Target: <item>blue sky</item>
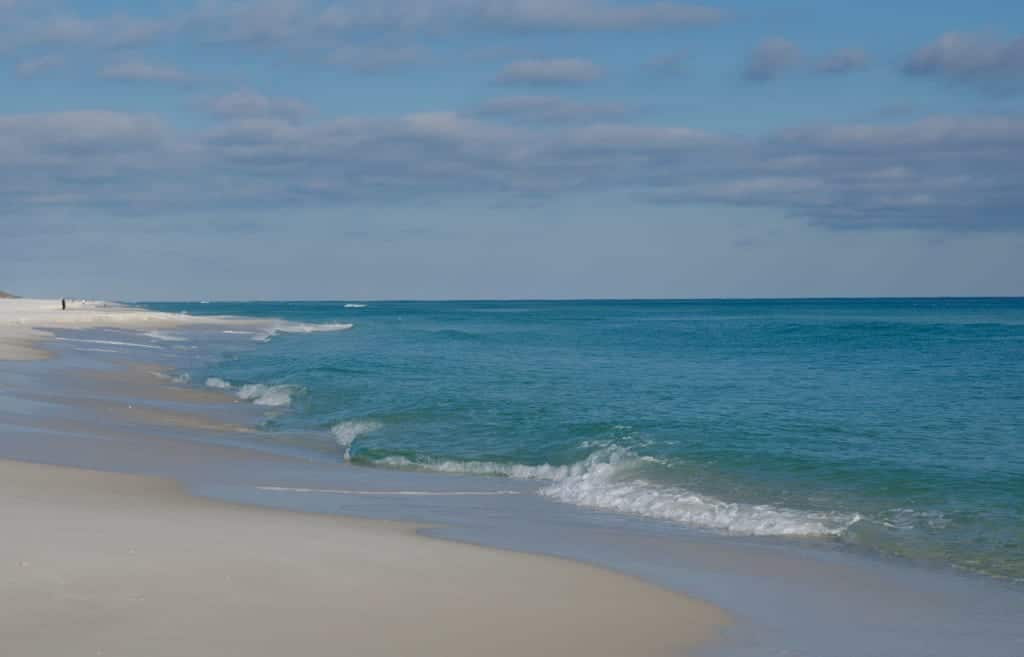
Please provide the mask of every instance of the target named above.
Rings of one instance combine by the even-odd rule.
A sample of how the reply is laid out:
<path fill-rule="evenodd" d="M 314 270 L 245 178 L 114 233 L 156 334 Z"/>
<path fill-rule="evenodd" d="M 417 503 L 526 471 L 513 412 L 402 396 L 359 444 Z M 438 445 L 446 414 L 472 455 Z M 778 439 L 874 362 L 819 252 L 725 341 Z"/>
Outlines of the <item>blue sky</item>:
<path fill-rule="evenodd" d="M 0 1 L 0 287 L 31 295 L 99 296 L 124 299 L 291 298 L 710 297 L 932 295 L 1024 295 L 1024 50 L 1024 2 L 729 2 L 689 4 L 658 0 L 468 0 L 108 2 Z"/>

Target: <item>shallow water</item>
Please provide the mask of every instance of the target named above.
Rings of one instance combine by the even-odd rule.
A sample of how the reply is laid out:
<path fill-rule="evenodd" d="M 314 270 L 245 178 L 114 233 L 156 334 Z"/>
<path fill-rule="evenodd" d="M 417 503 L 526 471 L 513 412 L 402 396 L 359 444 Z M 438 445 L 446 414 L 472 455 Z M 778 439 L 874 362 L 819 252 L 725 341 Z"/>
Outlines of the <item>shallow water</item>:
<path fill-rule="evenodd" d="M 68 373 L 78 369 L 119 371 L 125 358 L 138 359 L 139 349 L 122 345 L 120 354 L 79 350 L 87 343 L 57 342 L 59 359 L 38 363 L 0 364 L 0 456 L 104 469 L 174 476 L 197 493 L 228 500 L 299 510 L 409 520 L 436 526 L 428 532 L 440 537 L 582 560 L 613 568 L 717 603 L 737 618 L 722 640 L 706 648 L 707 657 L 762 657 L 769 655 L 836 657 L 899 655 L 906 657 L 959 657 L 966 654 L 1012 657 L 1024 654 L 1024 588 L 1018 583 L 957 572 L 940 562 L 931 568 L 831 539 L 809 537 L 736 535 L 677 521 L 561 503 L 541 493 L 553 480 L 407 471 L 346 464 L 333 440 L 324 440 L 323 431 L 282 430 L 289 408 L 258 405 L 229 397 L 215 404 L 167 401 L 140 386 L 133 395 L 101 378 L 91 381 Z M 187 340 L 146 343 L 161 347 L 146 352 L 146 361 L 196 372 L 219 367 L 225 352 L 240 360 L 259 353 L 245 350 L 215 334 L 189 331 L 181 334 Z M 156 426 L 144 418 L 111 411 L 137 403 L 244 424 L 270 423 L 276 430 L 251 434 L 206 431 L 183 426 Z M 69 332 L 70 337 L 132 342 L 140 337 L 127 331 Z M 298 385 L 284 380 L 270 385 Z M 308 398 L 308 389 L 294 399 Z"/>
<path fill-rule="evenodd" d="M 542 482 L 539 493 L 565 503 L 651 517 L 733 534 L 814 538 L 1010 578 L 1024 577 L 1024 299 L 927 300 L 526 302 L 370 303 L 359 309 L 343 303 L 146 304 L 161 310 L 269 316 L 305 323 L 310 334 L 219 335 L 219 357 L 187 371 L 195 382 L 231 385 L 238 396 L 275 410 L 263 427 L 270 432 L 306 434 L 311 447 L 366 466 L 499 475 Z"/>

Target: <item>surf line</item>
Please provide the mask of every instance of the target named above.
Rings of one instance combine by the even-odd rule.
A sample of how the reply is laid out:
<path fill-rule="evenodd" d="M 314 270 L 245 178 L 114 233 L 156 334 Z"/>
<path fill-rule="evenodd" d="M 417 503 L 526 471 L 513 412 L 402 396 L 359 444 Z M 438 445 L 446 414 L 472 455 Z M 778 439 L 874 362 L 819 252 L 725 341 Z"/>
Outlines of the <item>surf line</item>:
<path fill-rule="evenodd" d="M 494 491 L 410 491 L 406 490 L 392 491 L 384 491 L 336 489 L 297 488 L 287 487 L 265 486 L 256 486 L 257 490 L 273 492 L 313 493 L 347 495 L 382 496 L 489 496 L 518 495 L 521 491 L 504 490 Z"/>

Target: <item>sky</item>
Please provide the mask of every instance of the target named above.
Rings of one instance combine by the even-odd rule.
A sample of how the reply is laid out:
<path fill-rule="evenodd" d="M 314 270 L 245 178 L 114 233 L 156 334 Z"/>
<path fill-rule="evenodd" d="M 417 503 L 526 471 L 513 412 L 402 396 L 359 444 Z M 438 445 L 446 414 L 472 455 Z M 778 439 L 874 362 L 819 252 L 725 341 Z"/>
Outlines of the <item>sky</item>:
<path fill-rule="evenodd" d="M 0 288 L 24 295 L 146 300 L 257 299 L 657 298 L 1024 295 L 1024 3 L 1013 0 L 864 2 L 725 0 L 702 5 L 660 0 L 270 0 L 236 1 L 0 0 Z"/>

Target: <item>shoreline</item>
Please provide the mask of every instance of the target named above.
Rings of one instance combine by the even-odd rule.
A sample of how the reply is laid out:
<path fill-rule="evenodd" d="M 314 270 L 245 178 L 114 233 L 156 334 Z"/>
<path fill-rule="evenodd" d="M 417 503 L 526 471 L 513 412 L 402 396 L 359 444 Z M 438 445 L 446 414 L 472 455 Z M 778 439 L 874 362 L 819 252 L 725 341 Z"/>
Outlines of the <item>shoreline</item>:
<path fill-rule="evenodd" d="M 49 346 L 55 357 L 42 363 L 0 363 L 0 456 L 37 463 L 161 477 L 178 482 L 191 496 L 254 508 L 416 525 L 421 536 L 467 546 L 586 565 L 713 605 L 729 618 L 691 657 L 761 657 L 765 654 L 789 654 L 795 657 L 847 657 L 849 646 L 858 646 L 858 654 L 900 654 L 909 657 L 959 657 L 983 646 L 990 657 L 1018 657 L 1024 644 L 1017 617 L 1024 606 L 1024 587 L 969 573 L 924 567 L 897 557 L 889 558 L 826 544 L 715 534 L 679 524 L 561 504 L 537 493 L 538 483 L 510 478 L 358 467 L 342 463 L 331 435 L 324 431 L 283 431 L 259 426 L 276 413 L 224 391 L 189 386 L 186 379 L 168 378 L 168 370 L 193 372 L 227 345 L 244 345 L 250 336 L 218 338 L 218 326 L 166 336 L 104 329 L 62 333 Z M 131 405 L 195 415 L 211 428 L 180 425 L 181 414 L 164 414 L 158 424 L 150 414 L 120 412 Z M 256 428 L 250 433 L 214 430 L 216 424 Z M 98 341 L 109 341 L 110 349 L 91 349 Z M 624 608 L 618 624 L 629 623 L 630 612 Z M 159 350 L 133 348 L 142 344 L 160 345 Z"/>
<path fill-rule="evenodd" d="M 262 509 L 196 498 L 161 479 L 5 461 L 0 461 L 0 484 L 7 537 L 0 547 L 0 580 L 5 582 L 0 619 L 0 642 L 17 655 L 88 654 L 120 655 L 243 654 L 255 657 L 293 653 L 305 655 L 440 655 L 681 655 L 712 636 L 725 622 L 724 615 L 715 608 L 628 577 L 583 564 L 466 545 L 419 536 L 412 525 Z"/>
<path fill-rule="evenodd" d="M 0 455 L 0 505 L 7 539 L 0 548 L 0 581 L 6 582 L 0 602 L 0 643 L 20 655 L 51 655 L 73 650 L 108 655 L 246 654 L 255 657 L 293 652 L 298 654 L 423 655 L 685 655 L 720 632 L 729 623 L 723 610 L 628 575 L 572 560 L 485 547 L 418 534 L 423 525 L 278 510 L 214 500 L 186 492 L 180 484 L 152 477 L 55 466 L 7 460 Z M 42 345 L 51 335 L 35 328 L 157 328 L 237 322 L 229 318 L 146 317 L 144 311 L 106 309 L 90 317 L 80 313 L 56 322 L 41 312 L 26 322 L 3 321 L 4 301 L 0 303 L 0 361 L 51 357 Z M 207 431 L 218 425 L 142 411 L 120 421 Z M 131 386 L 133 393 L 161 388 L 161 379 L 103 382 L 107 385 Z M 143 396 L 202 404 L 205 395 L 143 392 Z M 146 449 L 146 440 L 122 429 L 117 439 Z M 91 411 L 114 422 L 110 408 L 100 405 Z M 207 401 L 229 403 L 229 396 L 210 393 Z M 199 462 L 206 447 L 185 445 L 180 450 L 195 450 Z M 60 432 L 84 431 L 67 423 L 56 427 Z M 236 325 L 266 325 L 242 319 Z"/>

